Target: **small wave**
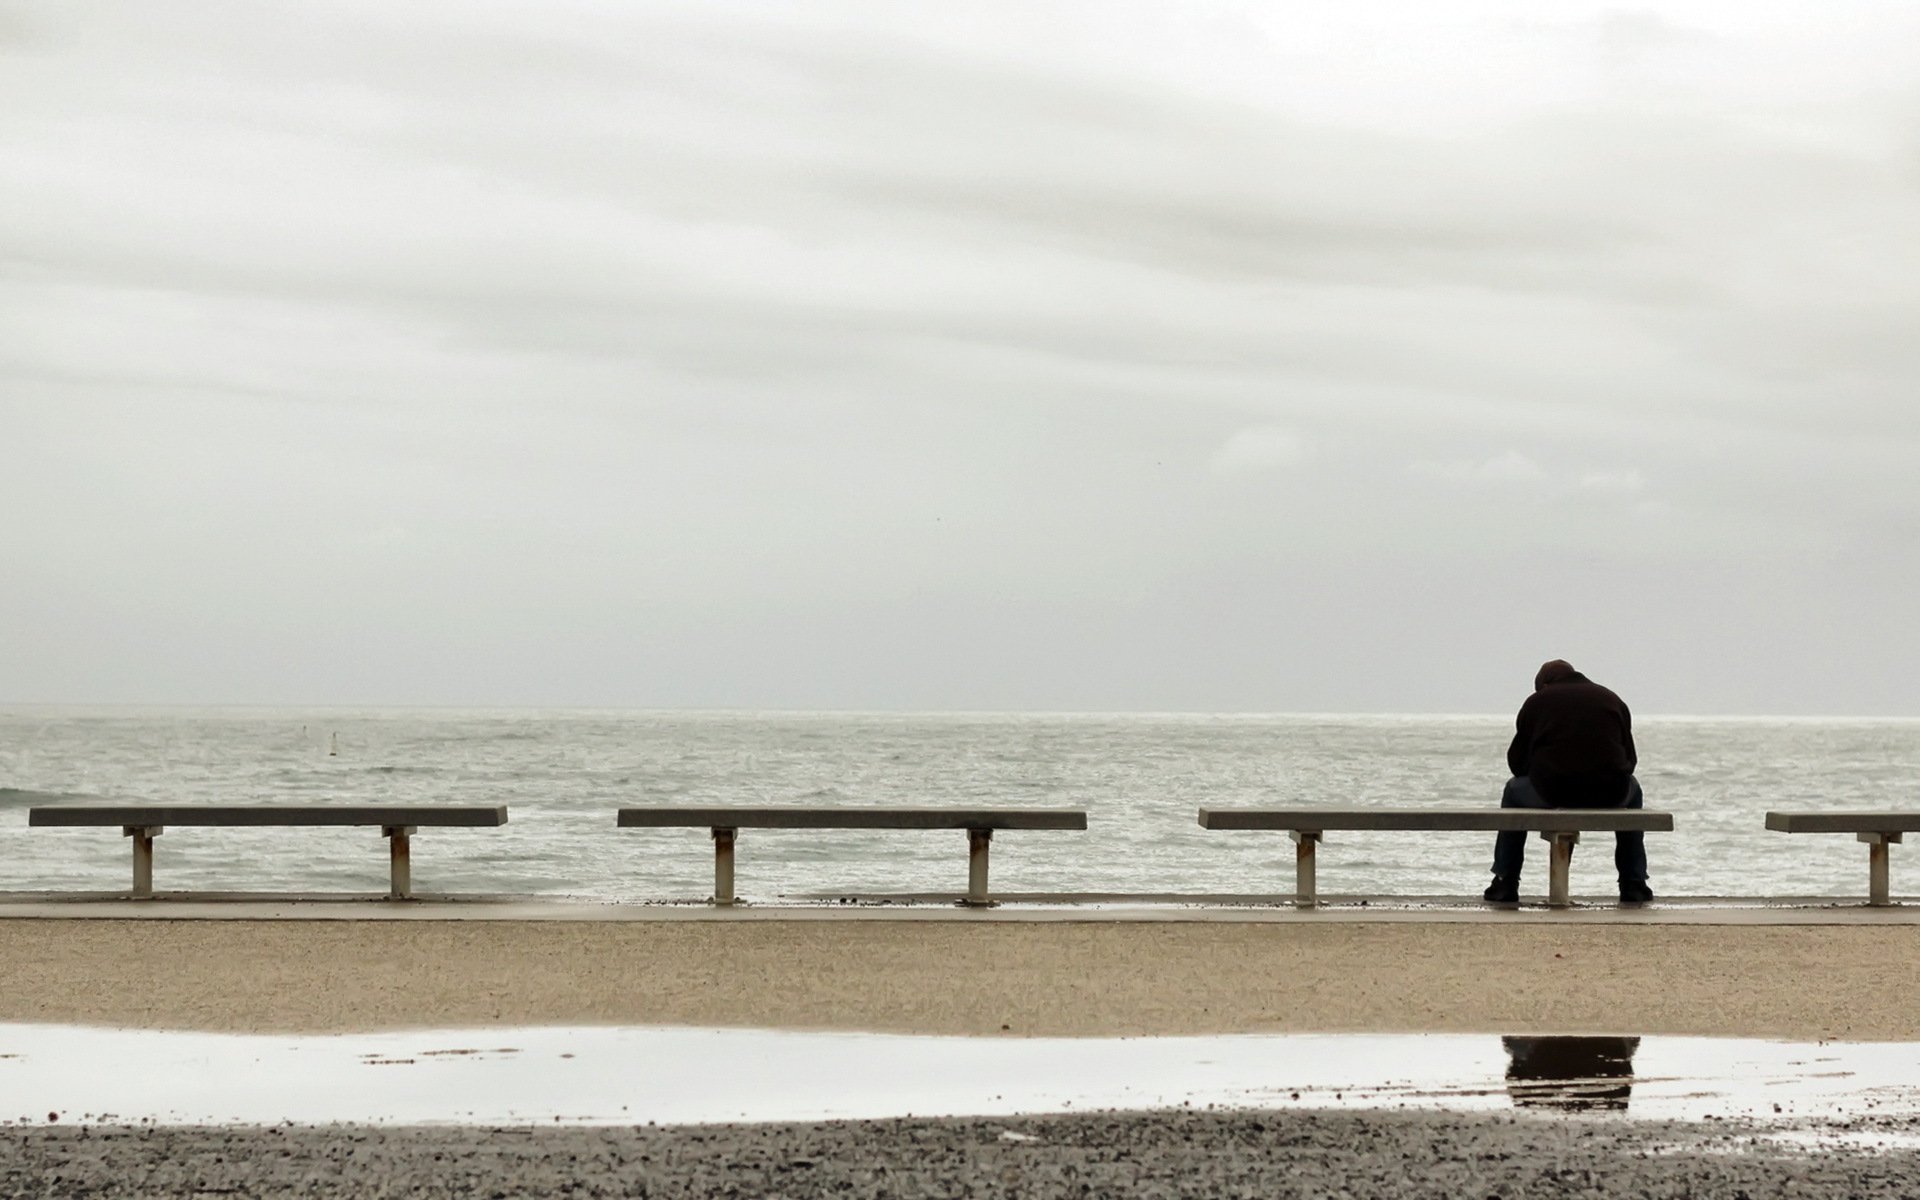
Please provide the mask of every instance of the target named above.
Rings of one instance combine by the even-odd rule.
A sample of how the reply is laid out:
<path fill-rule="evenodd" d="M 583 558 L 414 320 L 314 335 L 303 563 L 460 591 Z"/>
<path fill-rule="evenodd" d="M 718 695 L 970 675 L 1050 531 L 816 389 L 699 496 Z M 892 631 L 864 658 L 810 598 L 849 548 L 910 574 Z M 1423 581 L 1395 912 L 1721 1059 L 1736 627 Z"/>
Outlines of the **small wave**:
<path fill-rule="evenodd" d="M 483 729 L 470 734 L 461 734 L 434 739 L 440 744 L 455 744 L 468 741 L 489 743 L 504 742 L 527 742 L 547 740 L 553 735 L 539 731 Z"/>
<path fill-rule="evenodd" d="M 37 806 L 99 802 L 107 802 L 109 798 L 91 794 L 56 792 L 11 788 L 0 788 L 0 810 L 11 809 L 22 809 Z"/>

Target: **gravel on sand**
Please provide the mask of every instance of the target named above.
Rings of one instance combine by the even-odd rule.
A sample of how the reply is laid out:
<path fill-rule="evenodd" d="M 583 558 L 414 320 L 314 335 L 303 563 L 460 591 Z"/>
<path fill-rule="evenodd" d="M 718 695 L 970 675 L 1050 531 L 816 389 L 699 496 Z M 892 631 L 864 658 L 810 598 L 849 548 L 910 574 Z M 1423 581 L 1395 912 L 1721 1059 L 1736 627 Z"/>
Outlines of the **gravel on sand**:
<path fill-rule="evenodd" d="M 1122 1195 L 1140 1197 L 1667 1197 L 1910 1196 L 1920 1192 L 1920 1150 L 1777 1146 L 1735 1125 L 1682 1125 L 1589 1117 L 1549 1119 L 1476 1114 L 1176 1111 L 1013 1118 L 915 1119 L 799 1125 L 588 1128 L 335 1127 L 219 1128 L 18 1126 L 0 1130 L 0 1197 L 212 1196 L 390 1197 L 627 1196 L 668 1197 L 1065 1197 Z"/>

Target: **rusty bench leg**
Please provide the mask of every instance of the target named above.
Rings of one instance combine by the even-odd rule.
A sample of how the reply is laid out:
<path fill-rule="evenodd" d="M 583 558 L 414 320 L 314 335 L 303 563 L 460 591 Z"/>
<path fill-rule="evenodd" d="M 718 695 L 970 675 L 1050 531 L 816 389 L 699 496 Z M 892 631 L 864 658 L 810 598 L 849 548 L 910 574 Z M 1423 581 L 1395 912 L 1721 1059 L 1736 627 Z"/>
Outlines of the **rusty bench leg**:
<path fill-rule="evenodd" d="M 734 875 L 734 850 L 737 831 L 733 828 L 715 826 L 711 831 L 715 852 L 715 876 L 714 893 L 711 903 L 721 906 L 730 906 L 736 903 Z"/>
<path fill-rule="evenodd" d="M 972 907 L 990 907 L 994 904 L 989 897 L 989 849 L 993 830 L 986 828 L 971 828 L 967 830 L 969 853 L 968 891 L 961 904 Z"/>
<path fill-rule="evenodd" d="M 1550 843 L 1549 907 L 1563 908 L 1570 906 L 1570 866 L 1573 850 L 1579 839 L 1578 831 L 1548 831 L 1542 833 L 1542 838 Z"/>
<path fill-rule="evenodd" d="M 163 833 L 163 826 L 125 826 L 123 830 L 123 836 L 131 837 L 133 846 L 132 895 L 134 899 L 151 899 L 153 894 L 152 880 L 153 870 L 153 839 Z"/>
<path fill-rule="evenodd" d="M 1316 849 L 1323 836 L 1322 831 L 1292 830 L 1289 835 L 1296 845 L 1296 890 L 1294 902 L 1297 908 L 1311 908 L 1317 906 L 1317 874 Z"/>
<path fill-rule="evenodd" d="M 1890 904 L 1889 846 L 1902 840 L 1902 834 L 1898 832 L 1864 832 L 1857 835 L 1858 840 L 1868 845 L 1870 877 L 1869 904 L 1875 906 L 1886 906 Z"/>
<path fill-rule="evenodd" d="M 411 899 L 410 853 L 410 836 L 417 831 L 415 826 L 383 826 L 383 834 L 389 839 L 390 853 L 390 899 Z"/>

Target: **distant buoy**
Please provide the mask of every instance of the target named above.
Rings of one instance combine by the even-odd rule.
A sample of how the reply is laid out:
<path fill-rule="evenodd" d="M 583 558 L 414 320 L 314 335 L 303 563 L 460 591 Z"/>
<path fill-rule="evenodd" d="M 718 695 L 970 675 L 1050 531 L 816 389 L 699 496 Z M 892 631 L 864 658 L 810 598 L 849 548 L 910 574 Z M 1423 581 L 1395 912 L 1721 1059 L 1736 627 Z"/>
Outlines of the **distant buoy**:
<path fill-rule="evenodd" d="M 337 732 L 330 735 L 330 747 L 328 753 L 330 757 L 338 755 L 338 737 Z"/>

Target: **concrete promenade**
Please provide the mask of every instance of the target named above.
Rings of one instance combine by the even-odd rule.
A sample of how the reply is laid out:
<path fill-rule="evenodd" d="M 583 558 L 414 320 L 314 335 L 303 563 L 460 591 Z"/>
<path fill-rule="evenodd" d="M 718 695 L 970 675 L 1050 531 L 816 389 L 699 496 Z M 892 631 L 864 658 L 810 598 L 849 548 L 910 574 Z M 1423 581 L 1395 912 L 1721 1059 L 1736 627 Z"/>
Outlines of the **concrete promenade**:
<path fill-rule="evenodd" d="M 1206 896 L 1085 894 L 1006 895 L 995 908 L 967 908 L 953 904 L 951 894 L 915 894 L 838 902 L 822 896 L 718 908 L 703 902 L 585 902 L 541 897 L 423 896 L 396 903 L 379 894 L 294 896 L 285 894 L 205 892 L 132 901 L 122 893 L 88 894 L 0 893 L 0 919 L 235 920 L 523 921 L 646 923 L 711 922 L 715 923 L 880 921 L 982 923 L 1340 924 L 1344 923 L 1684 925 L 1789 926 L 1793 925 L 1920 926 L 1920 897 L 1881 907 L 1837 897 L 1706 897 L 1665 900 L 1643 907 L 1621 906 L 1605 896 L 1574 897 L 1574 907 L 1555 910 L 1532 898 L 1517 909 L 1502 909 L 1460 897 L 1325 897 L 1320 907 L 1304 910 L 1271 895 Z"/>

